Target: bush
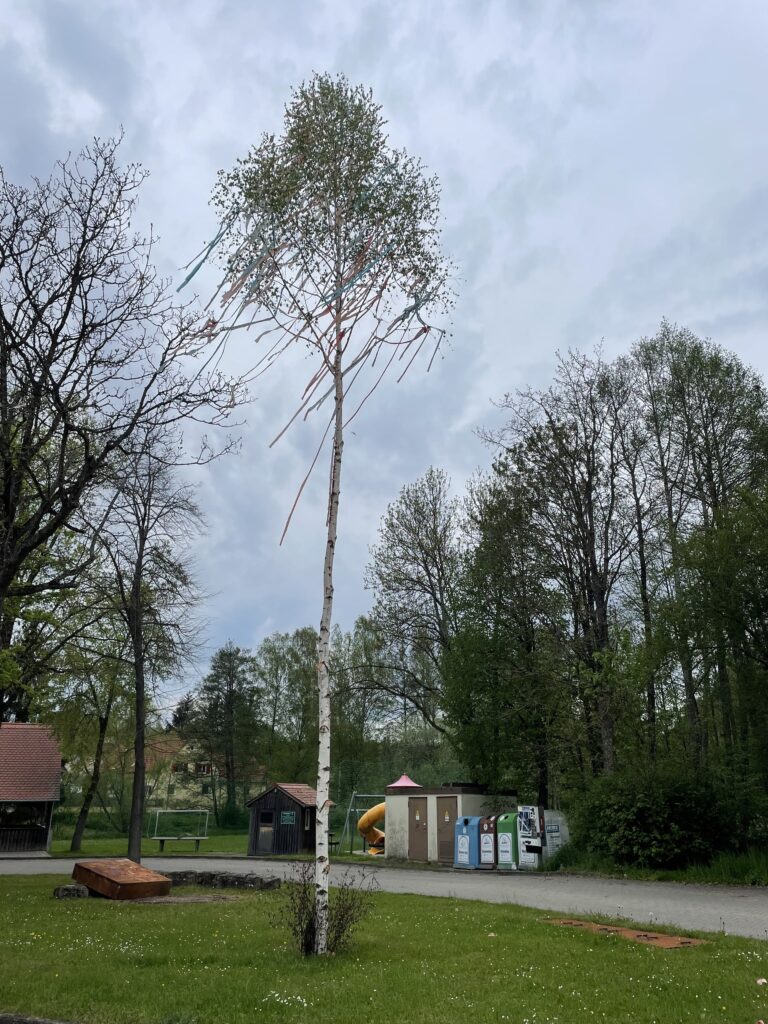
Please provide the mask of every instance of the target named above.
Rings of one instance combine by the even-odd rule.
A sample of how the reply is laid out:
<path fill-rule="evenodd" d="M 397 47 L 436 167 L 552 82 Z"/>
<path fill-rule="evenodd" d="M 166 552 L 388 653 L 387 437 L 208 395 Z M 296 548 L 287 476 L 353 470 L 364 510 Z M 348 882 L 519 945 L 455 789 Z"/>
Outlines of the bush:
<path fill-rule="evenodd" d="M 249 820 L 248 810 L 238 805 L 226 803 L 221 812 L 220 821 L 221 827 L 229 829 L 247 829 Z"/>
<path fill-rule="evenodd" d="M 294 945 L 303 956 L 313 956 L 316 931 L 315 883 L 314 876 L 315 862 L 304 862 L 294 867 L 290 880 L 281 890 L 283 897 L 279 902 L 279 907 L 273 916 L 273 923 L 279 927 L 288 927 Z M 329 891 L 328 953 L 338 953 L 347 947 L 356 928 L 372 909 L 372 894 L 377 885 L 375 878 L 362 872 L 354 872 L 348 870 L 337 885 Z"/>
<path fill-rule="evenodd" d="M 572 818 L 574 847 L 594 855 L 612 858 L 616 863 L 647 868 L 680 868 L 690 864 L 708 862 L 715 852 L 728 846 L 730 831 L 723 815 L 718 811 L 719 803 L 713 790 L 707 783 L 697 779 L 656 774 L 641 776 L 614 776 L 597 780 L 581 802 Z"/>

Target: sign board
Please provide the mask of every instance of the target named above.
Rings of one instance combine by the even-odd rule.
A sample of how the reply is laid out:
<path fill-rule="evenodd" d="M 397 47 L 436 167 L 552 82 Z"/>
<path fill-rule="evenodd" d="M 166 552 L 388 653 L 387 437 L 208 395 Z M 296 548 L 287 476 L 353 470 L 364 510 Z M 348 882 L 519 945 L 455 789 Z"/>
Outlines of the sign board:
<path fill-rule="evenodd" d="M 296 811 L 287 811 L 283 810 L 280 814 L 280 825 L 296 825 Z"/>

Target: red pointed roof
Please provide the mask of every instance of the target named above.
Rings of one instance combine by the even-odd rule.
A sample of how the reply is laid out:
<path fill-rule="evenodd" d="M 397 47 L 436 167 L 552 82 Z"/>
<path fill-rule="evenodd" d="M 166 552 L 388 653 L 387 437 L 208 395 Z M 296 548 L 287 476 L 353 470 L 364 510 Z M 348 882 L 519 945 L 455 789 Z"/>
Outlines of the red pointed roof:
<path fill-rule="evenodd" d="M 284 792 L 306 807 L 315 807 L 317 803 L 317 794 L 315 789 L 306 784 L 288 783 L 277 783 L 276 787 Z"/>
<path fill-rule="evenodd" d="M 276 789 L 280 790 L 299 804 L 308 808 L 316 807 L 317 803 L 317 795 L 316 790 L 307 784 L 293 783 L 276 783 L 246 802 L 249 807 L 254 804 L 267 794 Z"/>
<path fill-rule="evenodd" d="M 422 788 L 419 784 L 413 781 L 407 774 L 403 774 L 398 780 L 390 784 L 387 788 L 389 789 L 397 787 L 398 788 Z"/>
<path fill-rule="evenodd" d="M 57 802 L 60 798 L 61 758 L 60 751 L 51 731 L 45 726 L 23 723 L 2 723 L 0 727 L 0 802 Z"/>

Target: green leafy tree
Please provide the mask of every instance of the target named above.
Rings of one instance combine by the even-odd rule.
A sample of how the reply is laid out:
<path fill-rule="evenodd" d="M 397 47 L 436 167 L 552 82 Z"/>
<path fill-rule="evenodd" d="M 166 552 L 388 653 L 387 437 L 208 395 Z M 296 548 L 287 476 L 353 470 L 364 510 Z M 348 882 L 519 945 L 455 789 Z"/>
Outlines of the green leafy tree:
<path fill-rule="evenodd" d="M 258 685 L 254 657 L 229 641 L 212 656 L 209 671 L 193 694 L 187 721 L 183 728 L 183 735 L 195 741 L 205 749 L 213 765 L 222 765 L 225 788 L 225 801 L 219 820 L 225 827 L 243 824 L 244 812 L 238 800 L 237 785 L 253 767 L 263 732 L 261 716 L 261 692 Z"/>

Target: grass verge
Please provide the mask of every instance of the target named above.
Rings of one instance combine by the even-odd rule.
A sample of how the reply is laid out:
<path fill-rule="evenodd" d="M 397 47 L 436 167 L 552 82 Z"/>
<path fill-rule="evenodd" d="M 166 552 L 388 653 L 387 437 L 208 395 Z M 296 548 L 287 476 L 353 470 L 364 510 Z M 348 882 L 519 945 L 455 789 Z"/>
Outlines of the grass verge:
<path fill-rule="evenodd" d="M 567 847 L 549 864 L 548 869 L 573 873 L 658 881 L 673 881 L 686 883 L 746 886 L 768 886 L 768 851 L 755 849 L 740 853 L 722 853 L 715 856 L 710 863 L 690 866 L 683 869 L 667 869 L 641 868 L 619 865 L 609 858 L 579 851 Z"/>
<path fill-rule="evenodd" d="M 374 1018 L 393 1024 L 424 1024 L 461 1019 L 536 1024 L 606 1021 L 636 1024 L 676 1024 L 680 1022 L 751 1022 L 768 1015 L 768 992 L 755 981 L 768 974 L 768 942 L 707 935 L 707 945 L 671 951 L 653 949 L 618 938 L 571 931 L 541 922 L 542 913 L 522 908 L 424 897 L 377 894 L 374 912 L 358 933 L 350 952 L 324 960 L 303 961 L 286 945 L 286 936 L 270 923 L 282 895 L 278 892 L 239 894 L 236 902 L 170 906 L 117 904 L 106 900 L 56 901 L 51 898 L 55 877 L 0 877 L 0 1009 L 92 1024 L 194 1024 L 311 1021 L 357 1024 Z"/>

